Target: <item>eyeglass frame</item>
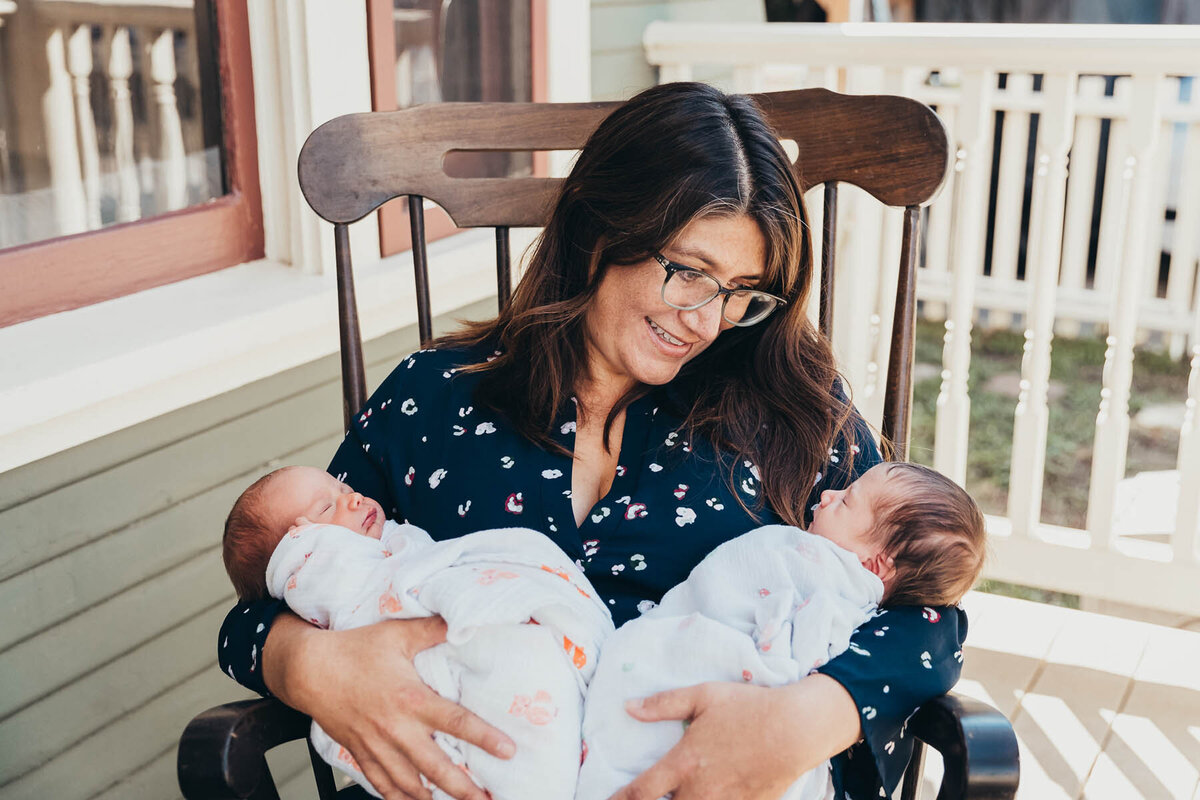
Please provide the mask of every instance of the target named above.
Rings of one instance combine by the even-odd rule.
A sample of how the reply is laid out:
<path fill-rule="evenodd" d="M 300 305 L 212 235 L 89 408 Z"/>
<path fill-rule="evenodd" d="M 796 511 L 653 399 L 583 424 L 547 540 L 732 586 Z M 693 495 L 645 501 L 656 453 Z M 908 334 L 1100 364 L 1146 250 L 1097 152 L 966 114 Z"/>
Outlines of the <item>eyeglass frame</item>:
<path fill-rule="evenodd" d="M 789 304 L 786 300 L 770 293 L 746 287 L 728 289 L 721 285 L 719 280 L 702 270 L 672 261 L 658 252 L 653 252 L 650 256 L 667 272 L 660 291 L 663 302 L 674 309 L 689 311 L 701 308 L 718 297 L 722 297 L 721 315 L 723 320 L 736 327 L 750 327 L 764 321 L 779 308 Z M 706 300 L 698 304 L 690 306 L 683 306 L 670 302 L 666 297 L 666 289 L 672 277 L 679 272 L 697 273 L 717 284 L 717 288 L 714 294 Z M 764 316 L 748 323 L 731 321 L 725 313 L 729 297 L 739 292 L 750 292 L 770 298 L 777 303 Z"/>

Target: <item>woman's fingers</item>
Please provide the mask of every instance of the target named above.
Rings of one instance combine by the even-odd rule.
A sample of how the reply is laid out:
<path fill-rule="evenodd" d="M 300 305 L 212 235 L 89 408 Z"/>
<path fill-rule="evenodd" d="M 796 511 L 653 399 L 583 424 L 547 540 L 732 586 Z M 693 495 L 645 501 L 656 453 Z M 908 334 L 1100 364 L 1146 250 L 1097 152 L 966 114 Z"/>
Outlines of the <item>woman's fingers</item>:
<path fill-rule="evenodd" d="M 426 723 L 436 730 L 449 734 L 462 741 L 472 744 L 501 759 L 509 759 L 516 753 L 515 743 L 506 735 L 463 707 L 432 692 L 426 707 L 428 711 L 424 716 Z"/>
<path fill-rule="evenodd" d="M 681 784 L 686 773 L 679 770 L 676 765 L 675 750 L 671 750 L 668 755 L 609 798 L 609 800 L 656 800 L 676 790 Z"/>
<path fill-rule="evenodd" d="M 446 641 L 447 625 L 440 615 L 426 618 L 421 618 L 401 621 L 401 625 L 392 625 L 389 630 L 398 630 L 403 631 L 402 650 L 410 659 L 423 650 Z"/>
<path fill-rule="evenodd" d="M 705 690 L 704 684 L 661 692 L 641 699 L 628 700 L 625 705 L 627 712 L 636 719 L 643 721 L 674 720 L 689 720 L 695 716 L 702 702 Z"/>
<path fill-rule="evenodd" d="M 423 783 L 417 770 L 406 756 L 397 750 L 385 756 L 387 762 L 386 767 L 381 760 L 367 759 L 360 762 L 360 767 L 368 781 L 388 800 L 432 800 L 432 793 Z"/>
<path fill-rule="evenodd" d="M 410 755 L 423 775 L 447 794 L 459 800 L 490 800 L 488 793 L 474 783 L 463 768 L 455 765 L 430 737 L 424 744 L 414 748 Z"/>

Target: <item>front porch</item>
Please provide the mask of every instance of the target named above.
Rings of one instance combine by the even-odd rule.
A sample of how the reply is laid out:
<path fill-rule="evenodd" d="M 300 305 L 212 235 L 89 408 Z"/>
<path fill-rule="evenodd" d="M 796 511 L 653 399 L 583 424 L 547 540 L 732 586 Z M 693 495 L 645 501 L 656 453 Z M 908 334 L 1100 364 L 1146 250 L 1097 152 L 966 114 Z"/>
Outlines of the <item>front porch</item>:
<path fill-rule="evenodd" d="M 1166 798 L 1200 798 L 1200 633 L 973 591 L 964 602 L 971 619 L 963 676 L 955 691 L 995 705 L 1012 721 L 1021 751 L 1021 782 L 1017 797 L 1023 800 Z M 922 797 L 931 798 L 936 794 L 928 783 Z"/>

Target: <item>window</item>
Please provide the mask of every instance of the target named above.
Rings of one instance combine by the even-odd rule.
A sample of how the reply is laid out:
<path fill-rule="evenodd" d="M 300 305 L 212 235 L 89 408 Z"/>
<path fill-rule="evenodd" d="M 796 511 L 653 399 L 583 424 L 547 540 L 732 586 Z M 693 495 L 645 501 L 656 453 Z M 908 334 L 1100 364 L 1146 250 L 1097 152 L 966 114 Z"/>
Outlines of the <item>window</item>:
<path fill-rule="evenodd" d="M 0 0 L 0 286 L 0 326 L 101 301 L 261 257 L 263 250 L 262 217 L 258 181 L 246 0 L 200 0 L 155 4 L 59 3 Z"/>
<path fill-rule="evenodd" d="M 462 0 L 450 4 L 437 0 L 368 0 L 373 106 L 376 111 L 394 110 L 424 103 L 462 101 L 526 102 L 545 99 L 544 35 L 547 0 Z M 457 176 L 504 176 L 544 172 L 543 154 L 459 153 L 446 157 L 446 171 Z M 406 198 L 398 198 L 380 208 L 381 251 L 385 256 L 411 248 Z M 447 236 L 457 231 L 447 214 L 426 200 L 426 234 L 429 241 Z"/>

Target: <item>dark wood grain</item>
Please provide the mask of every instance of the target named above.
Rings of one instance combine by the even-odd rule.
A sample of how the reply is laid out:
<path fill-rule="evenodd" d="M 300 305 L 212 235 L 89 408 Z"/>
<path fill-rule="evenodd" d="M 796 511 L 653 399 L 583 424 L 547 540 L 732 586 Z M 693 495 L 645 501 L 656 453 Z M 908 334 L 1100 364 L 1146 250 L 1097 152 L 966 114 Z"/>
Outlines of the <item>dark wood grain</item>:
<path fill-rule="evenodd" d="M 343 392 L 343 412 L 345 428 L 349 429 L 352 416 L 365 404 L 366 390 L 361 337 L 353 277 L 348 226 L 344 224 L 334 225 L 335 257 L 338 298 L 340 349 Z"/>
<path fill-rule="evenodd" d="M 836 272 L 836 239 L 838 190 L 836 182 L 831 181 L 825 184 L 823 196 L 822 245 L 821 272 L 821 288 L 819 312 L 819 329 L 823 336 L 832 337 L 833 315 L 833 306 Z"/>
<path fill-rule="evenodd" d="M 512 290 L 511 250 L 510 245 L 509 228 L 499 225 L 496 229 L 497 273 L 497 287 L 498 305 L 502 309 L 506 306 L 511 298 Z"/>
<path fill-rule="evenodd" d="M 882 432 L 895 449 L 893 456 L 895 460 L 906 460 L 910 425 L 912 400 L 912 365 L 915 343 L 916 258 L 919 235 L 919 209 L 916 205 L 905 208 L 901 253 L 895 300 Z"/>
<path fill-rule="evenodd" d="M 537 227 L 544 223 L 560 180 L 540 177 L 486 178 L 451 178 L 444 173 L 443 158 L 451 151 L 528 151 L 577 149 L 616 104 L 444 103 L 397 111 L 347 115 L 327 122 L 311 134 L 299 157 L 300 186 L 308 202 L 319 215 L 331 222 L 354 222 L 393 197 L 417 193 L 438 202 L 460 227 Z M 947 171 L 949 155 L 946 132 L 937 116 L 922 103 L 902 97 L 842 95 L 819 88 L 754 95 L 781 137 L 797 141 L 799 176 L 804 189 L 829 181 L 855 184 L 890 206 L 922 205 L 935 195 Z"/>
<path fill-rule="evenodd" d="M 418 329 L 421 346 L 425 347 L 432 338 L 431 303 L 429 289 L 428 266 L 423 199 L 422 195 L 410 195 L 408 212 L 411 226 L 412 249 L 418 318 Z"/>

